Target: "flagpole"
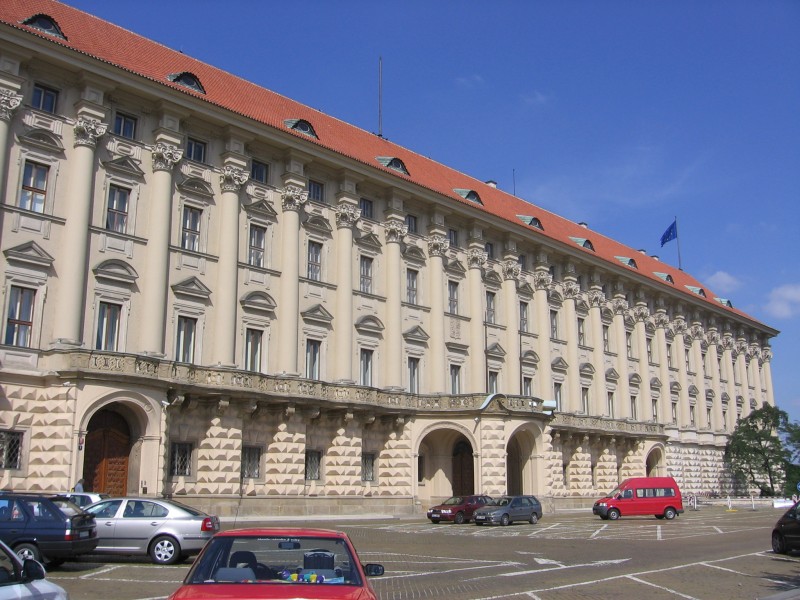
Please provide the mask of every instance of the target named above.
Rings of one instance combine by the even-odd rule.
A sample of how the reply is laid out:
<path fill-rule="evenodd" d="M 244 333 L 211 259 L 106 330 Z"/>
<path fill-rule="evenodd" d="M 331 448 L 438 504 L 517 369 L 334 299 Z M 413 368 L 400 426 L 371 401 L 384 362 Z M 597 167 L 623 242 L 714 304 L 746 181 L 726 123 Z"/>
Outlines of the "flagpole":
<path fill-rule="evenodd" d="M 680 270 L 682 270 L 681 255 L 680 248 L 680 244 L 678 232 L 677 221 L 677 215 L 675 218 L 675 230 L 678 253 L 679 269 Z"/>

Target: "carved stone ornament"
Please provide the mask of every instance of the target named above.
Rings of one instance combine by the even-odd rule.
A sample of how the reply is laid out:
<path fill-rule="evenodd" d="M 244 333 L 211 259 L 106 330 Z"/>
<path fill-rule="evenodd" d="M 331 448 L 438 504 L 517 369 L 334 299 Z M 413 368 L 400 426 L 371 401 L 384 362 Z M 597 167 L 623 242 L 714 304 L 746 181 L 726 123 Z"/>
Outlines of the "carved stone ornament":
<path fill-rule="evenodd" d="M 588 292 L 588 301 L 591 307 L 601 307 L 605 305 L 606 300 L 605 295 L 601 290 L 593 289 Z"/>
<path fill-rule="evenodd" d="M 434 256 L 443 257 L 449 248 L 449 240 L 441 235 L 433 235 L 427 238 L 429 256 Z"/>
<path fill-rule="evenodd" d="M 667 328 L 670 323 L 669 317 L 667 316 L 666 312 L 662 311 L 658 311 L 654 316 L 654 322 L 657 328 Z"/>
<path fill-rule="evenodd" d="M 574 281 L 564 281 L 562 284 L 563 294 L 566 299 L 574 299 L 578 297 L 580 293 L 580 286 Z"/>
<path fill-rule="evenodd" d="M 637 321 L 645 321 L 650 317 L 650 312 L 647 306 L 643 305 L 636 305 L 633 309 L 632 313 L 634 317 Z"/>
<path fill-rule="evenodd" d="M 280 190 L 281 196 L 282 207 L 284 211 L 299 211 L 303 205 L 308 201 L 308 191 L 296 186 L 290 185 Z"/>
<path fill-rule="evenodd" d="M 383 223 L 387 243 L 398 243 L 402 241 L 408 232 L 408 226 L 403 221 L 395 220 L 390 220 Z"/>
<path fill-rule="evenodd" d="M 228 165 L 226 165 L 220 175 L 220 185 L 222 192 L 231 192 L 238 193 L 238 192 L 243 184 L 248 181 L 249 175 L 241 169 Z"/>
<path fill-rule="evenodd" d="M 361 214 L 361 210 L 349 204 L 340 204 L 335 207 L 335 216 L 337 227 L 341 229 L 344 228 L 350 228 L 354 226 L 360 218 Z"/>
<path fill-rule="evenodd" d="M 771 349 L 772 348 L 768 346 L 763 348 L 762 353 L 762 357 L 764 362 L 771 362 L 771 361 L 773 357 L 773 353 Z"/>
<path fill-rule="evenodd" d="M 673 328 L 676 335 L 683 335 L 686 331 L 687 326 L 686 322 L 683 317 L 675 317 L 673 324 Z"/>
<path fill-rule="evenodd" d="M 11 120 L 13 112 L 20 104 L 22 100 L 22 96 L 17 94 L 10 90 L 2 89 L 0 92 L 0 120 L 7 121 Z"/>
<path fill-rule="evenodd" d="M 628 304 L 627 300 L 623 298 L 617 297 L 612 300 L 611 305 L 612 303 L 612 308 L 615 314 L 624 314 L 628 309 Z"/>
<path fill-rule="evenodd" d="M 487 261 L 488 255 L 484 250 L 473 248 L 471 248 L 466 251 L 467 257 L 468 268 L 473 269 L 478 269 L 483 267 Z"/>
<path fill-rule="evenodd" d="M 505 280 L 514 280 L 518 279 L 521 273 L 521 266 L 517 261 L 511 260 L 507 260 L 501 263 L 501 271 Z"/>
<path fill-rule="evenodd" d="M 107 128 L 107 124 L 94 119 L 79 118 L 74 127 L 75 142 L 75 146 L 83 146 L 95 148 L 97 139 L 106 133 Z"/>
<path fill-rule="evenodd" d="M 707 340 L 709 345 L 718 345 L 720 342 L 720 336 L 719 332 L 715 330 L 710 330 L 707 335 Z"/>
<path fill-rule="evenodd" d="M 748 347 L 747 342 L 742 339 L 736 341 L 735 345 L 735 349 L 734 351 L 736 356 L 741 355 L 747 355 Z"/>
<path fill-rule="evenodd" d="M 721 346 L 723 350 L 732 350 L 734 346 L 734 340 L 730 334 L 722 335 L 721 342 Z"/>
<path fill-rule="evenodd" d="M 690 335 L 693 340 L 703 340 L 705 334 L 704 330 L 702 326 L 698 324 L 693 324 L 690 331 Z"/>
<path fill-rule="evenodd" d="M 182 159 L 183 155 L 183 150 L 175 146 L 161 142 L 159 141 L 151 151 L 151 155 L 154 171 L 171 171 L 174 165 Z"/>
<path fill-rule="evenodd" d="M 534 272 L 533 277 L 534 286 L 536 290 L 548 290 L 552 283 L 552 277 L 549 272 L 538 270 Z"/>

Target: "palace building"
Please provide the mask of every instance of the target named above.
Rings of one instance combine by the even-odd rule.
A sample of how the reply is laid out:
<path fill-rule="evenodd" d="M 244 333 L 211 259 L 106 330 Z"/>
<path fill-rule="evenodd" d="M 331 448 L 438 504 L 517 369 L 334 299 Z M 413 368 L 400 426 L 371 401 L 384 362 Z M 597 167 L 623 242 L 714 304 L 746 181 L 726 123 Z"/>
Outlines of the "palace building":
<path fill-rule="evenodd" d="M 766 403 L 773 404 L 770 339 L 779 332 L 736 309 L 688 274 L 608 237 L 370 133 L 64 4 L 47 0 L 4 0 L 0 5 L 0 275 L 3 316 L 0 344 L 0 489 L 60 491 L 84 477 L 87 489 L 115 494 L 171 495 L 220 514 L 411 512 L 451 494 L 536 493 L 547 509 L 584 505 L 629 476 L 672 475 L 686 492 L 728 492 L 735 486 L 723 465 L 724 446 L 738 419 Z"/>

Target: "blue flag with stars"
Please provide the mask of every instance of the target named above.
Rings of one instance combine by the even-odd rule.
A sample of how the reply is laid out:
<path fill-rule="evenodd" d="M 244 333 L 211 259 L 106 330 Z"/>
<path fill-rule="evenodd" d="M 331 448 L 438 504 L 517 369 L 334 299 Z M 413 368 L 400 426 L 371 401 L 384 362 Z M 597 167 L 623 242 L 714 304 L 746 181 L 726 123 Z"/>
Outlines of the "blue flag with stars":
<path fill-rule="evenodd" d="M 677 221 L 675 220 L 666 230 L 661 237 L 661 245 L 662 247 L 668 242 L 672 240 L 677 239 Z"/>

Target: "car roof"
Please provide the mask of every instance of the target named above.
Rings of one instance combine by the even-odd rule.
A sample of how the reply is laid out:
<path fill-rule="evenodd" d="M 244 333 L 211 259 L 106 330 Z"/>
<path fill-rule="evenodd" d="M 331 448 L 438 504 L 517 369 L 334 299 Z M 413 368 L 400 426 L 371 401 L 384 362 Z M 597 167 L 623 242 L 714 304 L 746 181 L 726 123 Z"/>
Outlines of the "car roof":
<path fill-rule="evenodd" d="M 274 536 L 283 537 L 325 537 L 333 539 L 339 539 L 348 538 L 344 532 L 327 529 L 305 528 L 290 528 L 282 527 L 266 528 L 262 527 L 260 528 L 245 528 L 228 530 L 217 533 L 214 537 L 243 537 Z"/>

